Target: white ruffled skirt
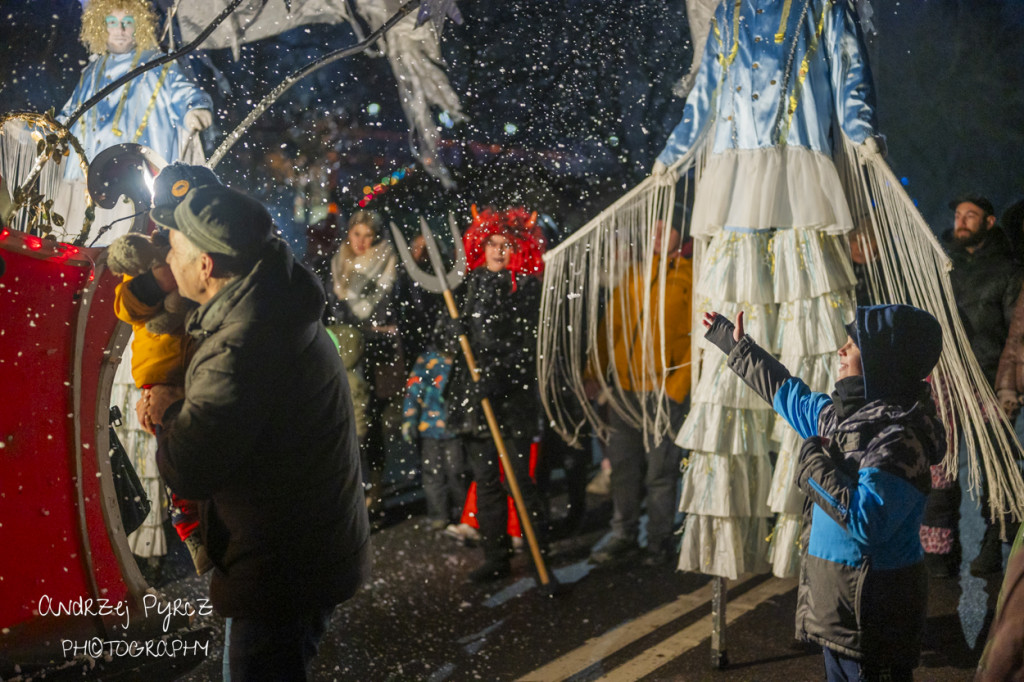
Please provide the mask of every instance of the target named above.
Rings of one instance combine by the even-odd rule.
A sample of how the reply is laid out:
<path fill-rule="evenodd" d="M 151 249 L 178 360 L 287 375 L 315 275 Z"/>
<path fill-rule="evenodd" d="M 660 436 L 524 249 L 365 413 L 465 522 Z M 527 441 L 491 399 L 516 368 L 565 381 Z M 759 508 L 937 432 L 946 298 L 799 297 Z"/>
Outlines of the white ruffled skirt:
<path fill-rule="evenodd" d="M 126 346 L 116 371 L 111 391 L 111 405 L 119 406 L 122 416 L 122 425 L 115 428 L 117 435 L 130 459 L 151 503 L 151 511 L 140 527 L 128 536 L 129 547 L 134 555 L 142 558 L 161 557 L 167 554 L 168 550 L 163 524 L 167 517 L 167 491 L 158 470 L 156 461 L 157 439 L 144 429 L 138 421 L 135 406 L 141 396 L 141 391 L 136 387 L 131 372 L 132 355 L 131 338 Z"/>
<path fill-rule="evenodd" d="M 853 318 L 855 278 L 844 233 L 853 227 L 835 168 L 827 157 L 803 148 L 735 151 L 711 157 L 702 175 L 693 207 L 693 231 L 704 243 L 694 291 L 694 315 L 714 310 L 732 319 L 743 309 L 746 331 L 815 391 L 829 392 L 835 379 L 836 351 L 846 342 L 845 322 Z M 725 365 L 725 355 L 697 334 L 693 340 L 700 359 L 699 376 L 691 401 L 691 410 L 675 441 L 690 452 L 683 475 L 680 509 L 687 514 L 678 568 L 730 578 L 771 570 L 781 578 L 797 574 L 803 496 L 791 482 L 802 439 Z M 778 452 L 774 475 L 768 453 Z"/>

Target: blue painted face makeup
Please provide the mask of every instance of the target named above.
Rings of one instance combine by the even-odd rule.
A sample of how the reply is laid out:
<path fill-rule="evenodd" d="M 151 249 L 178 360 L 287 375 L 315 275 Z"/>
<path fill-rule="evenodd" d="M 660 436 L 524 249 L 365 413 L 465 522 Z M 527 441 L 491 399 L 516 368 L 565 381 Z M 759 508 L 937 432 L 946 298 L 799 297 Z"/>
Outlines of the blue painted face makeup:
<path fill-rule="evenodd" d="M 113 15 L 108 15 L 105 19 L 105 23 L 108 31 L 117 29 L 119 27 L 126 31 L 134 30 L 135 24 L 135 19 L 131 16 L 126 16 L 121 19 L 119 19 Z"/>

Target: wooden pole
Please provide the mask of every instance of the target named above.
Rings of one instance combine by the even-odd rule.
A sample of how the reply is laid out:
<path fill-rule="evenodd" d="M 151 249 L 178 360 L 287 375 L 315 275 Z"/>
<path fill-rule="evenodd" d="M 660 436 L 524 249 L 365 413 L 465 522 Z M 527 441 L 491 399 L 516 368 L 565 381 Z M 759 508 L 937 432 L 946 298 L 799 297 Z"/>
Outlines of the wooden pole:
<path fill-rule="evenodd" d="M 508 482 L 516 508 L 519 513 L 521 525 L 525 535 L 542 585 L 548 585 L 551 580 L 541 553 L 529 513 L 526 507 L 506 448 L 497 423 L 489 398 L 485 397 L 480 402 Z M 480 382 L 479 371 L 467 336 L 463 333 L 459 337 L 459 342 L 474 382 Z M 442 292 L 450 317 L 457 320 L 459 315 L 452 293 L 445 286 Z"/>

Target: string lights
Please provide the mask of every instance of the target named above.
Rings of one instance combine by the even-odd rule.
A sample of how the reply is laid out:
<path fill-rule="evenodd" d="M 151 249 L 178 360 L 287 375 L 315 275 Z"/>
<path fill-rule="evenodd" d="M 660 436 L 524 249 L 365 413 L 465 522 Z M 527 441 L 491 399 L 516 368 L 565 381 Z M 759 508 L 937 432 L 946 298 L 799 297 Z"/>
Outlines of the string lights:
<path fill-rule="evenodd" d="M 362 208 L 368 205 L 375 197 L 384 193 L 391 187 L 396 185 L 408 175 L 415 171 L 415 167 L 411 165 L 402 167 L 388 175 L 383 176 L 377 184 L 373 185 L 367 185 L 363 187 L 363 198 L 359 200 L 358 205 Z"/>

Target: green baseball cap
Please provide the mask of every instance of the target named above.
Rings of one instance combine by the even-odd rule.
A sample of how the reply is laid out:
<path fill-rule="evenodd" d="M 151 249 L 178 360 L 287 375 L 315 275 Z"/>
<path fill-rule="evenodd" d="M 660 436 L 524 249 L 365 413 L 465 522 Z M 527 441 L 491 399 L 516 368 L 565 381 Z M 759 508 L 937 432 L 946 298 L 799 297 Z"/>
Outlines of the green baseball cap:
<path fill-rule="evenodd" d="M 150 212 L 151 219 L 157 224 L 180 232 L 205 253 L 215 253 L 246 260 L 256 256 L 273 233 L 273 222 L 269 213 L 261 203 L 242 193 L 219 184 L 193 188 L 177 206 L 161 206 L 153 208 Z"/>

